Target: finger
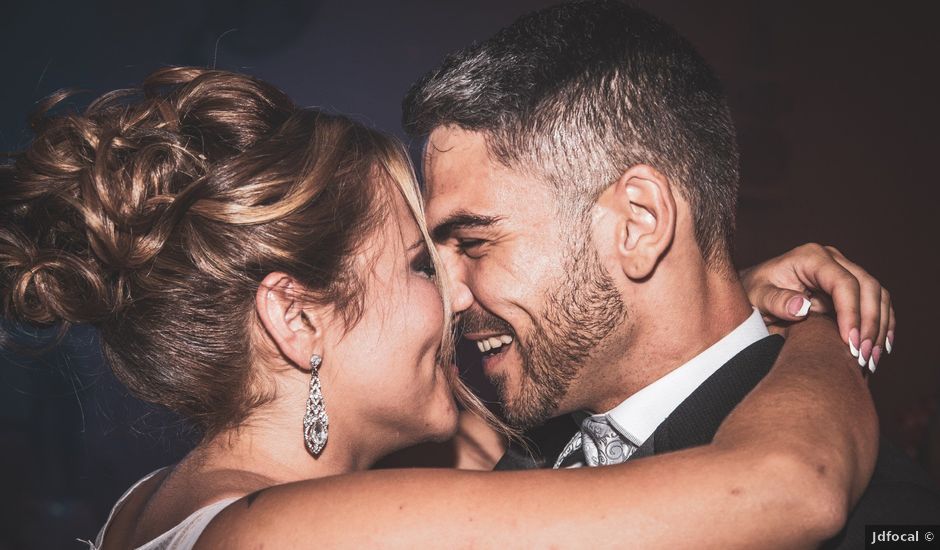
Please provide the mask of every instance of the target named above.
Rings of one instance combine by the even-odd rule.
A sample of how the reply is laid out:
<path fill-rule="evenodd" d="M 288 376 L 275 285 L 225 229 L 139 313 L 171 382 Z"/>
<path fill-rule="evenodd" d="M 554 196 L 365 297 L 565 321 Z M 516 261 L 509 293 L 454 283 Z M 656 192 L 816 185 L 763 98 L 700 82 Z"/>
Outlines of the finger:
<path fill-rule="evenodd" d="M 882 307 L 881 297 L 882 291 L 881 285 L 869 277 L 868 279 L 858 278 L 860 290 L 860 338 L 862 343 L 859 349 L 864 350 L 859 359 L 860 365 L 864 366 L 871 357 L 870 352 L 874 346 L 879 332 Z"/>
<path fill-rule="evenodd" d="M 810 299 L 811 303 L 811 311 L 817 313 L 834 313 L 834 307 L 832 301 L 828 295 L 822 292 L 811 293 Z"/>
<path fill-rule="evenodd" d="M 875 373 L 877 368 L 880 363 L 881 358 L 883 353 L 882 348 L 878 346 L 874 346 L 872 350 L 872 354 L 870 359 L 867 365 L 867 367 L 871 373 Z"/>
<path fill-rule="evenodd" d="M 840 335 L 845 343 L 850 344 L 850 349 L 856 357 L 860 346 L 859 332 L 860 320 L 860 289 L 858 279 L 826 253 L 821 255 L 817 260 L 800 269 L 798 276 L 803 284 L 811 288 L 828 294 L 831 298 Z"/>
<path fill-rule="evenodd" d="M 765 285 L 758 291 L 753 293 L 757 301 L 753 304 L 765 318 L 775 319 L 793 322 L 805 319 L 811 307 L 811 303 L 802 292 L 781 288 L 771 285 Z"/>
<path fill-rule="evenodd" d="M 882 288 L 881 297 L 881 308 L 879 332 L 876 341 L 876 345 L 884 350 L 887 339 L 887 335 L 891 314 L 891 305 L 890 294 L 886 289 Z"/>
<path fill-rule="evenodd" d="M 857 279 L 860 289 L 860 311 L 859 338 L 863 346 L 867 340 L 871 342 L 866 347 L 866 351 L 875 345 L 879 335 L 881 325 L 882 303 L 881 299 L 882 287 L 880 282 L 859 266 L 849 260 L 835 248 L 827 246 L 825 250 L 831 255 L 833 259 Z M 866 363 L 871 358 L 867 351 L 864 358 Z"/>
<path fill-rule="evenodd" d="M 882 289 L 881 296 L 881 308 L 879 334 L 876 337 L 867 366 L 872 374 L 874 373 L 881 360 L 887 339 L 887 332 L 890 319 L 890 297 L 887 289 Z"/>
<path fill-rule="evenodd" d="M 886 345 L 885 350 L 890 354 L 892 353 L 894 346 L 896 319 L 895 312 L 892 303 L 890 310 L 890 318 L 888 326 L 888 330 L 886 340 Z"/>

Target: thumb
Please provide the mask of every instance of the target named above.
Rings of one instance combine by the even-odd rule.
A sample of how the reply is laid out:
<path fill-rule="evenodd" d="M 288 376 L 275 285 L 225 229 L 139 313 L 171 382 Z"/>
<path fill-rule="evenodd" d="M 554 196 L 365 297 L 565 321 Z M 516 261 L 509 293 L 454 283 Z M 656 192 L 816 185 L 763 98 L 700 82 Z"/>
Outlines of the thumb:
<path fill-rule="evenodd" d="M 768 285 L 756 298 L 754 305 L 763 316 L 786 321 L 799 321 L 805 319 L 811 307 L 811 301 L 801 292 Z"/>

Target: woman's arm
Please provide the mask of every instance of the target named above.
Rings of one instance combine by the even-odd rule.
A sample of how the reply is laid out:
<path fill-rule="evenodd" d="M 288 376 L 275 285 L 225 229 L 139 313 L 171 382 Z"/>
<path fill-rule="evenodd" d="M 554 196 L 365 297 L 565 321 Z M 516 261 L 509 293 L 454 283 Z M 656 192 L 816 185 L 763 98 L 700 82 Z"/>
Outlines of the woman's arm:
<path fill-rule="evenodd" d="M 837 533 L 873 468 L 878 424 L 864 381 L 829 320 L 812 319 L 794 328 L 776 366 L 752 394 L 729 416 L 710 445 L 627 462 L 617 466 L 560 471 L 484 472 L 437 470 L 395 470 L 367 472 L 275 486 L 244 498 L 230 506 L 211 523 L 200 540 L 198 548 L 311 547 L 592 547 L 734 548 L 814 546 Z"/>
<path fill-rule="evenodd" d="M 827 491 L 834 500 L 829 503 L 845 515 L 860 498 L 872 474 L 877 456 L 879 441 L 878 420 L 865 377 L 866 371 L 854 368 L 854 359 L 841 345 L 839 333 L 832 320 L 818 315 L 810 315 L 805 322 L 793 325 L 787 329 L 787 339 L 771 372 L 728 417 L 716 434 L 715 443 L 730 435 L 735 440 L 747 439 L 744 431 L 753 430 L 778 431 L 779 442 L 794 446 L 800 456 L 813 459 L 806 466 L 818 470 L 818 480 L 829 485 Z"/>

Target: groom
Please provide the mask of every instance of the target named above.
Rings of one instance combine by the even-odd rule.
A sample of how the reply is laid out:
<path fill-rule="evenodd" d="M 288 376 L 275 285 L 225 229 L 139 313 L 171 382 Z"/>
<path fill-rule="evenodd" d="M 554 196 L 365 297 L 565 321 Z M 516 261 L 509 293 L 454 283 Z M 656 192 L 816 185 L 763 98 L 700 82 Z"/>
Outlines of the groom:
<path fill-rule="evenodd" d="M 508 421 L 531 430 L 539 452 L 534 458 L 511 447 L 496 469 L 597 466 L 710 442 L 722 420 L 768 372 L 783 344 L 779 336 L 770 336 L 760 316 L 750 308 L 731 259 L 738 177 L 736 135 L 720 83 L 694 49 L 669 27 L 644 12 L 611 1 L 558 5 L 523 17 L 487 41 L 457 53 L 415 85 L 404 102 L 405 127 L 415 136 L 427 137 L 424 161 L 428 224 L 452 278 L 454 298 L 466 334 L 482 351 L 484 372 L 497 384 Z M 872 485 L 833 546 L 857 544 L 867 523 L 927 521 L 938 509 L 936 496 L 889 450 L 883 449 Z M 874 370 L 884 339 L 859 342 L 861 362 Z"/>

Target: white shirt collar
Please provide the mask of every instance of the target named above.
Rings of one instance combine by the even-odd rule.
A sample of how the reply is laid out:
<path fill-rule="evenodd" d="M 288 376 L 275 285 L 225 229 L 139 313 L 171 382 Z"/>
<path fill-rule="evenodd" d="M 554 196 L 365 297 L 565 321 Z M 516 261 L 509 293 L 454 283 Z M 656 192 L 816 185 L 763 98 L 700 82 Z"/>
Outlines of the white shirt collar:
<path fill-rule="evenodd" d="M 755 310 L 745 321 L 717 342 L 686 363 L 645 387 L 605 414 L 611 425 L 634 444 L 640 447 L 670 414 L 709 377 L 732 358 L 752 344 L 768 336 L 768 331 L 759 312 Z"/>

